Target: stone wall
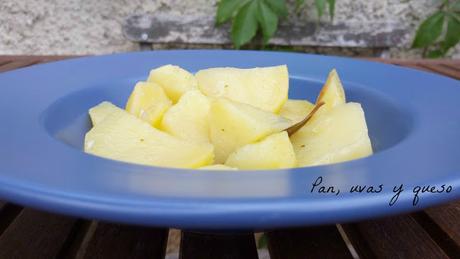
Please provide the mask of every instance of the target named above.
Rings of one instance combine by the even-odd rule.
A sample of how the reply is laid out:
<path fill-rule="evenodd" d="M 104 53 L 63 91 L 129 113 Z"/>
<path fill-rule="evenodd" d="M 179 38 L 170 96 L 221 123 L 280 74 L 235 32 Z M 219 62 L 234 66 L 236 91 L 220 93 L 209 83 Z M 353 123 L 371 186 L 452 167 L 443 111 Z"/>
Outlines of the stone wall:
<path fill-rule="evenodd" d="M 149 14 L 155 17 L 191 17 L 197 20 L 213 20 L 216 5 L 214 0 L 70 0 L 0 0 L 0 54 L 99 54 L 139 50 L 139 46 L 124 37 L 121 26 L 126 17 L 135 14 Z M 312 52 L 352 55 L 381 55 L 387 57 L 419 57 L 420 52 L 409 49 L 417 24 L 436 8 L 441 0 L 337 0 L 336 15 L 333 23 L 325 16 L 316 29 L 303 37 L 308 43 L 305 50 Z M 316 15 L 313 6 L 308 6 L 298 15 L 290 16 L 288 23 L 316 25 Z M 390 39 L 388 46 L 369 45 L 369 37 L 377 30 L 383 34 L 381 42 Z M 335 38 L 323 40 L 331 28 L 335 29 Z M 450 55 L 460 59 L 460 49 L 458 46 Z M 156 44 L 155 47 L 168 47 L 168 44 Z M 170 45 L 180 47 L 188 46 L 183 44 Z M 387 32 L 396 32 L 388 37 Z"/>

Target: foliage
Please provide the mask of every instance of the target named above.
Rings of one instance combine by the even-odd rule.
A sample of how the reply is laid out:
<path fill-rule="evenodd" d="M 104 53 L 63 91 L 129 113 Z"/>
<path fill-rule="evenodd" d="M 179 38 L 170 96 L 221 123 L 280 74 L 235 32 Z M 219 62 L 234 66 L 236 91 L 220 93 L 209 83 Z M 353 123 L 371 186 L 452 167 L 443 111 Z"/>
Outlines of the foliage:
<path fill-rule="evenodd" d="M 288 8 L 286 0 L 221 0 L 218 4 L 216 19 L 217 24 L 220 25 L 231 20 L 232 24 L 231 31 L 231 37 L 234 45 L 237 49 L 251 41 L 256 35 L 258 31 L 262 31 L 263 41 L 265 45 L 273 36 L 277 30 L 279 21 L 284 18 L 289 14 Z M 332 20 L 335 10 L 335 0 L 314 0 L 319 19 L 323 15 L 327 4 L 329 8 L 329 14 Z M 295 0 L 295 9 L 298 10 L 305 4 L 305 0 Z"/>
<path fill-rule="evenodd" d="M 411 46 L 414 48 L 424 48 L 424 57 L 435 58 L 445 56 L 449 49 L 457 45 L 460 40 L 460 0 L 451 1 L 447 0 L 443 0 L 443 1 L 438 10 L 421 23 L 417 30 L 416 35 Z"/>
<path fill-rule="evenodd" d="M 220 0 L 218 4 L 216 20 L 217 26 L 231 21 L 231 38 L 234 45 L 237 49 L 253 40 L 260 30 L 263 37 L 263 43 L 266 44 L 273 36 L 277 30 L 279 21 L 289 15 L 288 0 Z M 435 58 L 445 56 L 449 50 L 458 44 L 460 40 L 460 0 L 443 0 L 437 11 L 432 14 L 419 25 L 414 39 L 411 47 L 424 49 L 423 53 L 424 57 Z M 335 4 L 336 0 L 311 0 L 314 4 L 319 18 L 322 17 L 327 9 L 332 20 L 335 12 Z M 295 5 L 294 10 L 299 11 L 305 4 L 306 0 L 295 0 Z"/>

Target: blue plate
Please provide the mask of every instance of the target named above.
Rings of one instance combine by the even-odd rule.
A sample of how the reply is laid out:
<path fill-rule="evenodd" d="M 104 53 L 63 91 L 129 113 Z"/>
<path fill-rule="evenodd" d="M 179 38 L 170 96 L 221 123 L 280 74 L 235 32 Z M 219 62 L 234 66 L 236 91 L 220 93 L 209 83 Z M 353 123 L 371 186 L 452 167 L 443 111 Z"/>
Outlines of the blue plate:
<path fill-rule="evenodd" d="M 412 211 L 460 198 L 460 82 L 433 74 L 400 67 L 344 58 L 288 53 L 241 51 L 200 51 L 157 51 L 81 58 L 30 67 L 0 74 L 0 198 L 24 205 L 60 213 L 90 218 L 147 225 L 194 229 L 248 229 L 257 230 L 291 226 L 310 225 L 343 222 Z M 330 70 L 336 67 L 342 77 L 349 101 L 361 102 L 364 108 L 375 153 L 372 157 L 332 165 L 284 170 L 235 172 L 183 170 L 142 166 L 95 157 L 82 152 L 83 136 L 90 126 L 87 110 L 105 99 L 123 107 L 135 82 L 146 78 L 150 69 L 165 64 L 177 64 L 191 71 L 218 66 L 253 67 L 287 64 L 290 72 L 290 97 L 314 100 Z M 376 193 L 350 193 L 349 189 L 354 185 L 373 186 Z M 423 192 L 416 187 L 428 185 L 443 193 Z M 312 182 L 323 181 L 311 192 Z M 398 187 L 403 184 L 403 191 L 396 197 Z M 341 193 L 320 193 L 333 190 Z M 413 204 L 418 189 L 417 204 Z"/>

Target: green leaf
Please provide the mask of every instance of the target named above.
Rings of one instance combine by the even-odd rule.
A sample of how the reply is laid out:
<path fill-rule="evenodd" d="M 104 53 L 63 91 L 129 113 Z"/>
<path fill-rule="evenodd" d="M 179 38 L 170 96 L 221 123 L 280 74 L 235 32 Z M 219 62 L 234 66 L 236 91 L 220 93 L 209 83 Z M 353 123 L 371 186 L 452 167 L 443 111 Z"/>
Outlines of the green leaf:
<path fill-rule="evenodd" d="M 456 12 L 460 12 L 460 1 L 457 1 L 450 6 L 451 10 L 455 11 Z"/>
<path fill-rule="evenodd" d="M 457 12 L 448 12 L 448 14 L 450 17 L 456 19 L 459 23 L 460 21 L 460 12 L 456 13 Z"/>
<path fill-rule="evenodd" d="M 269 7 L 264 0 L 258 0 L 257 18 L 260 25 L 262 29 L 264 41 L 264 43 L 267 43 L 274 34 L 276 32 L 278 24 L 278 17 Z"/>
<path fill-rule="evenodd" d="M 437 50 L 433 50 L 429 52 L 425 55 L 425 57 L 430 58 L 439 58 L 444 56 L 446 52 L 440 49 L 435 49 Z"/>
<path fill-rule="evenodd" d="M 321 18 L 324 12 L 325 4 L 326 4 L 326 0 L 315 0 L 315 3 L 318 14 L 318 17 Z"/>
<path fill-rule="evenodd" d="M 217 24 L 221 24 L 224 23 L 232 17 L 233 17 L 236 12 L 245 4 L 250 0 L 220 0 L 218 4 L 216 19 Z"/>
<path fill-rule="evenodd" d="M 249 42 L 255 35 L 257 31 L 258 26 L 257 19 L 257 1 L 253 0 L 242 7 L 234 18 L 232 26 L 232 40 L 236 48 L 239 49 L 243 45 Z"/>
<path fill-rule="evenodd" d="M 437 12 L 428 18 L 421 24 L 417 30 L 415 38 L 412 45 L 413 48 L 421 48 L 426 47 L 434 43 L 438 39 L 442 32 L 445 15 L 443 12 Z"/>
<path fill-rule="evenodd" d="M 335 5 L 336 1 L 334 0 L 328 0 L 329 8 L 329 13 L 331 20 L 333 20 L 335 11 Z"/>
<path fill-rule="evenodd" d="M 448 21 L 447 25 L 447 29 L 444 41 L 441 44 L 442 48 L 447 52 L 450 48 L 455 46 L 456 45 L 457 45 L 460 40 L 460 21 L 456 19 L 456 18 L 452 16 L 448 16 L 447 19 Z"/>
<path fill-rule="evenodd" d="M 296 9 L 298 9 L 304 4 L 305 0 L 296 0 Z"/>
<path fill-rule="evenodd" d="M 258 241 L 257 248 L 259 249 L 266 248 L 268 245 L 268 238 L 266 234 L 264 232 L 264 235 L 263 233 Z"/>
<path fill-rule="evenodd" d="M 288 15 L 288 11 L 285 0 L 265 0 L 265 3 L 279 16 L 284 17 Z"/>

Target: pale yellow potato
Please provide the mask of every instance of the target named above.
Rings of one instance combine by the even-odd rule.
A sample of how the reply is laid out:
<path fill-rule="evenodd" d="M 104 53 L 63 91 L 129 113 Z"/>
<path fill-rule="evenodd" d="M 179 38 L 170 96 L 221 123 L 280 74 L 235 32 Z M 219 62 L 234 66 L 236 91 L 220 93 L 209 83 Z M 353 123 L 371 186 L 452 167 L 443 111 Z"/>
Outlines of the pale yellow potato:
<path fill-rule="evenodd" d="M 215 161 L 222 164 L 227 159 L 228 155 L 238 148 L 244 145 L 255 142 L 271 134 L 282 131 L 291 125 L 291 121 L 273 113 L 262 110 L 247 104 L 231 101 L 224 98 L 214 100 L 211 104 L 210 115 L 210 139 L 215 148 Z"/>
<path fill-rule="evenodd" d="M 198 90 L 192 90 L 187 92 L 180 98 L 178 103 L 171 107 L 164 115 L 161 124 L 160 129 L 174 136 L 190 141 L 200 143 L 209 143 L 209 120 L 210 100 Z"/>
<path fill-rule="evenodd" d="M 296 156 L 294 152 L 293 147 L 286 131 L 282 131 L 282 132 L 271 135 L 258 142 L 252 144 L 248 144 L 239 148 L 229 155 L 225 165 L 238 168 L 239 169 L 251 170 L 260 169 L 278 169 L 291 168 L 296 166 Z"/>
<path fill-rule="evenodd" d="M 289 83 L 288 70 L 286 65 L 281 66 L 267 67 L 246 69 L 232 68 L 213 68 L 202 70 L 195 74 L 200 90 L 206 95 L 212 97 L 224 97 L 234 101 L 240 102 L 252 105 L 263 110 L 277 113 L 286 101 L 288 97 Z"/>
<path fill-rule="evenodd" d="M 178 66 L 170 65 L 165 65 L 158 68 L 151 70 L 147 81 L 156 83 L 162 87 L 168 97 L 175 103 L 179 100 L 182 95 L 186 92 L 193 89 L 197 89 L 197 81 L 193 75 L 184 69 Z"/>
<path fill-rule="evenodd" d="M 319 111 L 320 113 L 328 111 L 332 109 L 336 106 L 346 103 L 346 99 L 345 92 L 338 74 L 334 68 L 329 74 L 325 84 L 317 97 L 316 104 L 322 102 L 326 103 L 321 107 Z"/>
<path fill-rule="evenodd" d="M 168 98 L 162 88 L 158 85 L 154 83 L 150 82 L 139 82 L 135 85 L 134 89 L 129 98 L 126 105 L 126 109 L 128 112 L 145 121 L 151 125 L 157 127 L 161 121 L 164 114 L 169 108 L 172 104 L 171 100 Z"/>
<path fill-rule="evenodd" d="M 111 103 L 106 101 L 105 101 L 89 109 L 89 115 L 93 126 L 97 125 L 100 122 L 104 119 L 111 113 L 117 109 L 119 108 L 117 107 Z"/>
<path fill-rule="evenodd" d="M 288 100 L 289 81 L 287 67 L 281 66 L 245 69 L 231 68 L 212 68 L 199 71 L 195 76 L 178 66 L 166 65 L 151 71 L 147 82 L 139 82 L 135 87 L 126 104 L 126 111 L 108 102 L 103 102 L 88 111 L 94 127 L 85 136 L 84 150 L 88 153 L 107 158 L 146 165 L 207 170 L 234 170 L 281 169 L 302 166 L 311 166 L 342 162 L 368 156 L 373 153 L 363 110 L 359 103 L 346 103 L 345 91 L 335 69 L 331 71 L 315 103 L 324 103 L 315 115 L 298 131 L 290 137 L 285 130 L 290 126 L 303 120 L 313 109 L 316 105 L 304 100 Z"/>
<path fill-rule="evenodd" d="M 227 166 L 222 164 L 213 164 L 215 165 L 211 165 L 203 167 L 198 168 L 198 169 L 207 170 L 238 170 L 238 168 L 232 167 Z"/>
<path fill-rule="evenodd" d="M 213 162 L 213 146 L 210 144 L 197 144 L 179 139 L 161 131 L 156 129 L 144 121 L 121 109 L 115 108 L 116 109 L 94 127 L 86 134 L 84 148 L 85 152 L 95 155 L 122 161 L 148 165 L 181 168 L 196 168 L 212 164 Z"/>
<path fill-rule="evenodd" d="M 308 166 L 335 163 L 356 159 L 368 156 L 372 154 L 372 148 L 364 115 L 361 105 L 357 103 L 345 103 L 337 106 L 331 110 L 323 113 L 314 120 L 309 122 L 291 137 L 299 166 Z"/>
<path fill-rule="evenodd" d="M 279 115 L 284 117 L 292 121 L 293 124 L 297 123 L 303 120 L 312 110 L 314 108 L 314 104 L 311 103 L 305 100 L 300 100 L 288 99 L 284 105 L 282 107 L 279 113 Z"/>

